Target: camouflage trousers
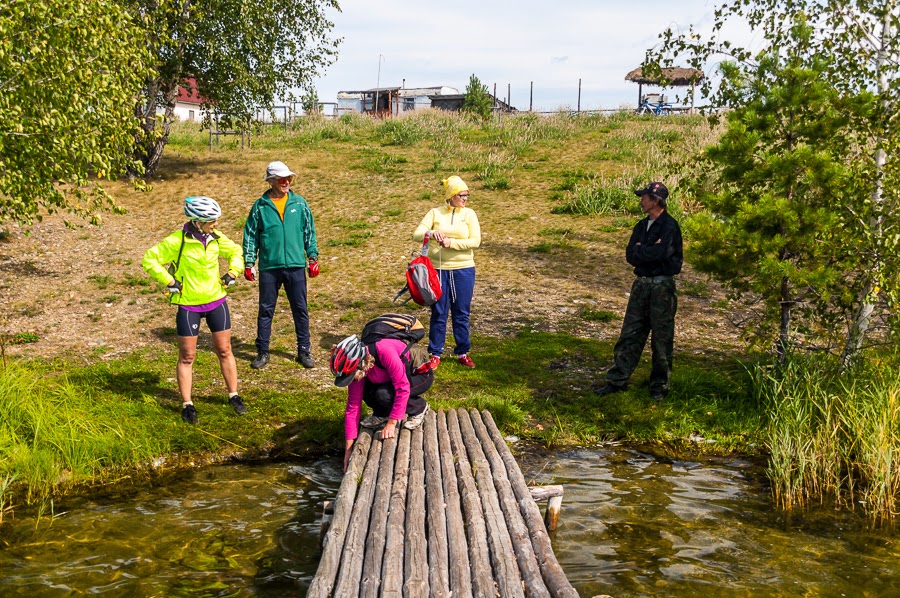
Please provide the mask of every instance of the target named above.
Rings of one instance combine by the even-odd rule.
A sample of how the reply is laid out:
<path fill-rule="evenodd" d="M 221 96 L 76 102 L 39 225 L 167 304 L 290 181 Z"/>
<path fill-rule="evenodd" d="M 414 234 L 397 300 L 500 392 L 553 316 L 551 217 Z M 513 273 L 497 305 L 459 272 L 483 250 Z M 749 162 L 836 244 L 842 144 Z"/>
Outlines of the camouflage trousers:
<path fill-rule="evenodd" d="M 668 391 L 673 352 L 674 334 L 674 320 L 677 309 L 677 299 L 674 279 L 670 278 L 655 281 L 649 278 L 637 278 L 632 287 L 620 335 L 614 349 L 614 365 L 607 373 L 607 383 L 617 386 L 624 386 L 637 366 L 648 337 L 652 333 L 651 339 L 652 367 L 650 378 L 650 392 L 664 392 Z"/>

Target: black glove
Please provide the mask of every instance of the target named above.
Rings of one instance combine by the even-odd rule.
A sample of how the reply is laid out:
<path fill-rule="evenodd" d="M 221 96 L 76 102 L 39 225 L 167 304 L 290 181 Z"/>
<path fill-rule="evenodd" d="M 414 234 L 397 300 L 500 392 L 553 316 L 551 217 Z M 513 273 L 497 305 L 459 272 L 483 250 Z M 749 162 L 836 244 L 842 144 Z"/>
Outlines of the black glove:
<path fill-rule="evenodd" d="M 221 277 L 223 286 L 228 287 L 236 283 L 236 278 L 229 273 L 227 273 Z"/>
<path fill-rule="evenodd" d="M 174 279 L 167 287 L 166 291 L 173 294 L 177 293 L 181 293 L 182 289 L 182 285 L 180 281 Z"/>

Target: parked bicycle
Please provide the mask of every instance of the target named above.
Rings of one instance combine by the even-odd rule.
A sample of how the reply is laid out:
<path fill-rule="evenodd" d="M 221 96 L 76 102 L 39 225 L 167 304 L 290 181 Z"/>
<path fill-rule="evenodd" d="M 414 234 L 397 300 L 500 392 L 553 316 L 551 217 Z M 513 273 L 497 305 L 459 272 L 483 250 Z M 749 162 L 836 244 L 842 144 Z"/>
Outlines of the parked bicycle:
<path fill-rule="evenodd" d="M 673 105 L 661 100 L 655 103 L 650 102 L 648 98 L 644 98 L 641 104 L 637 110 L 637 115 L 671 116 Z"/>

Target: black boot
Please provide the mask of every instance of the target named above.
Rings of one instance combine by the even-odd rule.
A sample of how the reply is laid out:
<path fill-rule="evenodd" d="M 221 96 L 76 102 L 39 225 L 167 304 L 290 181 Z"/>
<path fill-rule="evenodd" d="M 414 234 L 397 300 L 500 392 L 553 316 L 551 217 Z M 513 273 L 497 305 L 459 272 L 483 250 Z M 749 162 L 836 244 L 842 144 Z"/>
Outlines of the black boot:
<path fill-rule="evenodd" d="M 268 364 L 270 359 L 268 352 L 259 352 L 257 356 L 251 363 L 250 367 L 257 370 L 262 369 Z"/>
<path fill-rule="evenodd" d="M 606 396 L 618 392 L 625 390 L 625 386 L 614 385 L 607 382 L 604 386 L 596 386 L 592 389 L 595 394 L 599 396 Z"/>
<path fill-rule="evenodd" d="M 305 369 L 310 369 L 315 367 L 315 362 L 310 352 L 308 351 L 299 350 L 298 353 L 297 361 L 302 364 Z"/>

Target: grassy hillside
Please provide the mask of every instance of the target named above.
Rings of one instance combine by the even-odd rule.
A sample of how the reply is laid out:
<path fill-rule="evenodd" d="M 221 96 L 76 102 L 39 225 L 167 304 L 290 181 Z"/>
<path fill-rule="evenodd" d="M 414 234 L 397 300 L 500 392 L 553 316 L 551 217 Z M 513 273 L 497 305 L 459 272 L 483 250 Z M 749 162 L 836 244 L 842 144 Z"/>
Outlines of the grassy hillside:
<path fill-rule="evenodd" d="M 435 407 L 489 407 L 506 432 L 546 446 L 620 439 L 723 451 L 758 447 L 764 418 L 748 390 L 736 334 L 722 292 L 688 269 L 681 277 L 673 393 L 659 406 L 649 400 L 646 385 L 649 355 L 636 373 L 631 391 L 599 400 L 589 389 L 608 369 L 633 275 L 624 260 L 624 245 L 640 211 L 631 190 L 651 180 L 664 180 L 672 190 L 671 211 L 679 218 L 692 208 L 679 198 L 677 163 L 716 136 L 700 118 L 521 116 L 488 126 L 446 113 L 427 112 L 381 122 L 358 116 L 297 122 L 289 129 L 270 127 L 252 136 L 252 148 L 240 149 L 240 138 L 226 137 L 210 151 L 207 133 L 188 123 L 175 129 L 160 172 L 149 191 L 139 193 L 126 184 L 114 184 L 110 191 L 127 214 L 105 214 L 102 228 L 66 228 L 59 217 L 49 217 L 27 232 L 13 228 L 0 245 L 0 262 L 6 275 L 0 294 L 6 308 L 0 320 L 5 345 L 4 387 L 14 390 L 2 402 L 8 424 L 0 428 L 0 480 L 17 500 L 50 495 L 85 482 L 101 483 L 138 468 L 150 472 L 213 455 L 293 455 L 340 446 L 344 391 L 333 387 L 326 366 L 331 344 L 360 328 L 369 317 L 397 309 L 389 300 L 403 284 L 403 269 L 414 246 L 410 234 L 428 209 L 442 202 L 440 179 L 456 173 L 470 184 L 472 206 L 482 223 L 484 243 L 476 255 L 478 275 L 472 319 L 474 371 L 444 363 L 429 397 Z M 206 333 L 201 335 L 193 392 L 201 422 L 195 429 L 181 423 L 175 380 L 174 310 L 140 267 L 142 252 L 182 224 L 181 201 L 187 195 L 210 194 L 224 206 L 221 230 L 237 241 L 250 205 L 264 190 L 264 165 L 278 158 L 298 173 L 293 188 L 308 199 L 316 219 L 323 272 L 309 286 L 311 329 L 318 368 L 305 371 L 292 361 L 295 351 L 290 313 L 283 297 L 275 316 L 272 365 L 260 372 L 248 369 L 254 350 L 257 289 L 242 279 L 230 296 L 241 391 L 251 413 L 239 419 L 230 411 Z M 403 308 L 427 322 L 428 311 L 411 304 Z M 28 487 L 31 496 L 9 490 Z"/>

